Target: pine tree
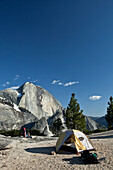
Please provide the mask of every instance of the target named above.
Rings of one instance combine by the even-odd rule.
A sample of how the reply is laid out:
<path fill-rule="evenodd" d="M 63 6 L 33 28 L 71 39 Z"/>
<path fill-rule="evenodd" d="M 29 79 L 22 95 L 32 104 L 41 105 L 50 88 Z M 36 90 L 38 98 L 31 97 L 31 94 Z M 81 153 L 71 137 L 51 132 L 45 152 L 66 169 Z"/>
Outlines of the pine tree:
<path fill-rule="evenodd" d="M 54 130 L 56 135 L 59 135 L 64 128 L 62 122 L 60 118 L 59 118 L 56 120 L 55 121 L 53 124 L 53 130 Z"/>
<path fill-rule="evenodd" d="M 65 116 L 66 118 L 66 125 L 68 129 L 77 129 L 82 131 L 86 129 L 86 127 L 85 116 L 81 113 L 83 113 L 83 110 L 80 110 L 80 107 L 78 103 L 77 104 L 77 99 L 75 99 L 75 95 L 76 94 L 72 93 L 72 96 L 69 104 L 68 105 Z"/>
<path fill-rule="evenodd" d="M 109 107 L 108 105 L 107 110 L 107 115 L 106 113 L 105 118 L 108 124 L 108 129 L 112 128 L 113 126 L 113 97 L 111 95 L 110 99 L 110 102 L 108 102 Z"/>

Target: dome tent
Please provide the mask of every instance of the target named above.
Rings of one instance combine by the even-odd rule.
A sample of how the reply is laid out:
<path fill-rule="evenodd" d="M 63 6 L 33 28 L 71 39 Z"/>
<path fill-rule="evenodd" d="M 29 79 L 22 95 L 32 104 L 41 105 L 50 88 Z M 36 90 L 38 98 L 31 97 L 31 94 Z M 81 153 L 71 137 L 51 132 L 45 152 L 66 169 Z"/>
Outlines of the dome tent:
<path fill-rule="evenodd" d="M 77 153 L 83 152 L 84 150 L 88 150 L 90 151 L 95 150 L 93 145 L 91 141 L 85 134 L 78 130 L 67 130 L 67 131 L 62 133 L 59 137 L 56 144 L 56 152 L 58 152 L 62 147 L 63 146 L 68 146 L 72 148 L 77 151 Z"/>

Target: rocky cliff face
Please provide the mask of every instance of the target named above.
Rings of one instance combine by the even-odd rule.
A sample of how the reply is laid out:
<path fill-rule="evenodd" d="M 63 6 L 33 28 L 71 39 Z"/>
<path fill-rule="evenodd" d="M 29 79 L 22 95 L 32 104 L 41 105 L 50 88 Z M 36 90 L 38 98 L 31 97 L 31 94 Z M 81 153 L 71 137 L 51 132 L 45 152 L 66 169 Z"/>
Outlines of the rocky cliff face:
<path fill-rule="evenodd" d="M 37 126 L 41 131 L 41 133 L 43 128 L 44 130 L 44 121 L 43 121 L 42 126 L 41 128 L 41 124 L 39 127 L 40 121 L 41 123 L 43 119 L 47 122 L 48 117 L 49 118 L 58 112 L 63 113 L 63 108 L 59 102 L 47 91 L 41 87 L 37 86 L 36 86 L 33 84 L 28 82 L 26 83 L 16 90 L 8 89 L 0 91 L 0 114 L 1 116 L 0 129 L 9 130 L 14 129 L 18 129 L 25 124 L 29 125 L 28 127 L 32 128 L 37 125 Z M 48 128 L 48 124 L 45 125 L 46 130 L 46 132 Z M 35 123 L 31 126 L 30 123 L 34 123 L 33 122 Z"/>
<path fill-rule="evenodd" d="M 7 104 L 3 103 L 3 100 L 1 104 L 0 102 L 0 130 L 8 130 L 19 129 L 25 124 L 31 124 L 29 123 L 34 122 L 38 121 L 38 120 L 34 115 L 29 112 L 25 111 L 27 112 L 23 112 L 15 110 L 15 108 Z"/>
<path fill-rule="evenodd" d="M 47 118 L 51 116 L 57 112 L 58 110 L 62 112 L 63 111 L 63 107 L 61 105 L 49 92 L 42 88 L 31 83 L 27 82 L 18 89 L 16 90 L 8 89 L 0 91 L 0 95 L 1 99 L 7 100 L 10 103 L 8 104 L 12 104 L 12 106 L 14 102 L 21 110 L 26 110 L 30 112 L 39 119 L 43 118 L 41 117 L 45 117 Z"/>

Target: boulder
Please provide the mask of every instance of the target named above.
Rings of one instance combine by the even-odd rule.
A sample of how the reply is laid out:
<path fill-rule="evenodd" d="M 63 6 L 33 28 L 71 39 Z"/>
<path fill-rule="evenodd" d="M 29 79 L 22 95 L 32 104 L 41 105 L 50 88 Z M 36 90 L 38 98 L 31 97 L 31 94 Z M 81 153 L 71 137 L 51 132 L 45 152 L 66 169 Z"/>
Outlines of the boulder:
<path fill-rule="evenodd" d="M 5 136 L 1 135 L 0 136 L 0 150 L 3 150 L 10 147 L 7 146 L 13 141 L 11 139 L 7 139 Z"/>
<path fill-rule="evenodd" d="M 48 121 L 49 128 L 52 133 L 58 135 L 62 132 L 66 130 L 67 130 L 67 128 L 65 124 L 65 119 L 64 112 L 62 112 L 64 113 L 60 112 L 60 110 L 57 110 L 56 114 L 55 114 L 49 118 L 48 118 L 47 122 Z"/>

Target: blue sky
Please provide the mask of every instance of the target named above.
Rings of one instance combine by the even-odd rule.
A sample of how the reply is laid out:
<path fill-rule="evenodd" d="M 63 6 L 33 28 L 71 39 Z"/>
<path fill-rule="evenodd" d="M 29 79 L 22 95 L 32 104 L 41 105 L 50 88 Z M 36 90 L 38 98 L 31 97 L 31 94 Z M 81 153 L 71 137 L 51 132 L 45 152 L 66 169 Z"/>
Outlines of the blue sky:
<path fill-rule="evenodd" d="M 112 75 L 113 71 L 113 0 L 78 0 L 32 0 L 6 0 L 4 1 L 0 1 L 0 71 L 0 90 L 21 85 L 27 81 L 30 81 L 37 85 L 41 86 L 47 90 L 66 108 L 70 100 L 71 94 L 74 92 L 79 104 L 85 115 L 96 116 L 102 116 L 106 114 L 109 98 L 111 96 L 113 96 L 113 79 Z"/>

